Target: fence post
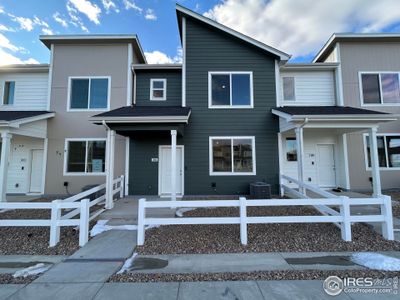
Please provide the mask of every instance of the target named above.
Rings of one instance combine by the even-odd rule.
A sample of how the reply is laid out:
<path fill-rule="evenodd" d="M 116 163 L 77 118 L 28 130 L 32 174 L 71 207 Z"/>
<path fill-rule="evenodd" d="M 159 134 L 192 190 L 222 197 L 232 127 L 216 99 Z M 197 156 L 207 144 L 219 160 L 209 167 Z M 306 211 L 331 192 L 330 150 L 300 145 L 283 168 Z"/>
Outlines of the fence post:
<path fill-rule="evenodd" d="M 243 245 L 247 245 L 247 201 L 245 197 L 241 197 L 239 198 L 240 210 L 240 236 L 241 244 Z"/>
<path fill-rule="evenodd" d="M 351 241 L 352 239 L 351 225 L 350 218 L 351 214 L 350 211 L 350 207 L 348 199 L 350 199 L 346 196 L 340 196 L 342 203 L 340 207 L 340 213 L 343 219 L 341 223 L 340 224 L 341 232 L 341 236 L 343 240 L 347 241 Z"/>
<path fill-rule="evenodd" d="M 120 198 L 123 198 L 124 196 L 124 190 L 125 184 L 124 175 L 121 175 L 120 178 Z"/>
<path fill-rule="evenodd" d="M 284 180 L 281 173 L 279 173 L 279 187 L 280 197 L 283 197 L 284 195 L 283 180 Z"/>
<path fill-rule="evenodd" d="M 88 199 L 84 199 L 80 201 L 81 206 L 80 207 L 80 219 L 79 224 L 80 222 L 79 229 L 79 246 L 81 247 L 85 245 L 88 241 L 89 229 L 89 206 L 90 200 Z"/>
<path fill-rule="evenodd" d="M 382 234 L 385 239 L 390 240 L 394 240 L 393 220 L 392 209 L 392 204 L 391 197 L 386 195 L 382 195 L 379 197 L 383 199 L 383 203 L 381 206 L 381 213 L 384 217 L 385 221 L 383 222 L 382 223 Z"/>
<path fill-rule="evenodd" d="M 61 217 L 61 210 L 59 206 L 61 202 L 61 200 L 54 200 L 53 202 L 52 200 L 51 217 L 50 232 L 50 236 L 49 247 L 53 247 L 57 245 L 60 239 L 60 228 L 58 223 Z"/>
<path fill-rule="evenodd" d="M 145 198 L 141 198 L 140 200 L 139 198 L 138 209 L 138 220 L 137 239 L 137 244 L 140 246 L 144 244 L 145 238 L 145 227 L 144 223 L 145 219 L 146 199 Z"/>

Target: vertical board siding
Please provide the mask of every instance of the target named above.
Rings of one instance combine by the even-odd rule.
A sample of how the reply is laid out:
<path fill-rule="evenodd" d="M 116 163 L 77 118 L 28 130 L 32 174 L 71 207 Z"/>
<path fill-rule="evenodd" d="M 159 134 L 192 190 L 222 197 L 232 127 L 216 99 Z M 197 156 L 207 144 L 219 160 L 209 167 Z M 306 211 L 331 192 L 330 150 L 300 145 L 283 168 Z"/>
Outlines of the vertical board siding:
<path fill-rule="evenodd" d="M 181 106 L 182 102 L 182 98 L 181 91 L 182 87 L 181 70 L 136 70 L 136 103 L 139 106 Z M 150 101 L 150 80 L 154 78 L 155 79 L 167 79 L 167 99 L 164 101 Z"/>
<path fill-rule="evenodd" d="M 0 109 L 4 110 L 9 109 L 38 110 L 46 110 L 47 106 L 48 78 L 48 73 L 9 73 L 7 74 L 0 74 L 0 104 L 4 103 L 3 102 L 4 90 L 4 85 L 5 81 L 15 81 L 15 85 L 14 104 L 9 106 L 4 106 L 0 105 Z"/>
<path fill-rule="evenodd" d="M 185 146 L 185 194 L 245 194 L 249 192 L 249 183 L 262 180 L 272 184 L 275 192 L 277 187 L 279 170 L 278 159 L 277 134 L 278 130 L 278 119 L 271 114 L 271 109 L 276 105 L 275 82 L 275 58 L 256 48 L 207 25 L 187 18 L 186 29 L 187 36 L 186 45 L 186 100 L 187 106 L 192 108 L 191 118 L 185 130 L 184 142 Z M 209 136 L 255 136 L 256 152 L 256 176 L 209 176 Z M 254 99 L 254 109 L 208 109 L 208 71 L 253 71 Z M 211 187 L 211 183 L 216 183 L 216 191 Z"/>
<path fill-rule="evenodd" d="M 336 104 L 335 93 L 335 88 L 334 71 L 308 71 L 296 72 L 281 71 L 281 78 L 280 83 L 281 93 L 283 96 L 283 77 L 295 77 L 295 101 L 281 101 L 285 106 L 298 105 L 321 106 L 332 106 Z"/>

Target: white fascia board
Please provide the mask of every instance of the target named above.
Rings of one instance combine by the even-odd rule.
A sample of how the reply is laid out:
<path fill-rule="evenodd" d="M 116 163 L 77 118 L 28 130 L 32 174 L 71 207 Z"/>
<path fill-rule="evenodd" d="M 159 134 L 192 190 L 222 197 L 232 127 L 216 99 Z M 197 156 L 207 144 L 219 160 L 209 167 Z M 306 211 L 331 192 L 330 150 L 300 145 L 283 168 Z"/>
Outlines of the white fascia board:
<path fill-rule="evenodd" d="M 389 115 L 386 117 L 379 114 L 361 115 L 347 114 L 349 115 L 294 115 L 291 117 L 291 121 L 300 121 L 306 119 L 310 121 L 326 121 L 337 120 L 358 121 L 360 120 L 365 121 L 395 121 L 399 119 L 397 118 L 396 118 L 391 115 Z"/>
<path fill-rule="evenodd" d="M 272 109 L 272 111 L 271 112 L 276 115 L 285 119 L 288 121 L 291 121 L 292 120 L 292 116 L 289 114 L 282 112 L 278 110 Z"/>
<path fill-rule="evenodd" d="M 14 124 L 19 126 L 20 125 L 33 122 L 42 120 L 50 118 L 55 116 L 55 113 L 51 112 L 52 113 L 48 113 L 32 117 L 24 118 L 15 120 L 10 122 L 10 124 Z"/>
<path fill-rule="evenodd" d="M 116 117 L 100 118 L 102 117 L 96 118 L 91 118 L 90 121 L 95 123 L 104 121 L 107 123 L 188 123 L 189 115 L 188 116 L 178 117 L 179 116 L 167 117 Z"/>
<path fill-rule="evenodd" d="M 167 69 L 182 69 L 182 64 L 132 64 L 132 69 L 141 70 L 149 70 L 158 69 L 162 70 Z"/>
<path fill-rule="evenodd" d="M 308 64 L 286 64 L 280 67 L 281 72 L 287 71 L 291 71 L 296 70 L 294 71 L 311 70 L 334 70 L 338 68 L 340 64 L 338 63 L 312 63 Z"/>
<path fill-rule="evenodd" d="M 262 49 L 279 57 L 281 61 L 286 61 L 290 59 L 291 55 L 272 47 L 267 45 L 252 38 L 230 28 L 217 22 L 210 19 L 194 12 L 176 3 L 176 10 L 191 17 L 223 31 L 242 40 Z"/>

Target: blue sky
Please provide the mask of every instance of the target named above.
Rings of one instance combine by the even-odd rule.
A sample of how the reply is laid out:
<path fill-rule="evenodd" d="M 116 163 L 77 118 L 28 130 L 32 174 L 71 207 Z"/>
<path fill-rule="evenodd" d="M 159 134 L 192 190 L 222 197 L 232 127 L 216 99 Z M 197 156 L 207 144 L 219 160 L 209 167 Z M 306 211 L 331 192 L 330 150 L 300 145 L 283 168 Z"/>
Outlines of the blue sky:
<path fill-rule="evenodd" d="M 169 0 L 18 0 L 0 0 L 0 64 L 22 62 L 49 62 L 49 53 L 39 40 L 39 34 L 78 34 L 137 33 L 145 51 L 152 62 L 179 61 L 178 48 L 180 44 L 175 9 L 175 1 Z M 309 61 L 333 32 L 395 32 L 400 30 L 400 12 L 398 0 L 325 0 L 316 5 L 314 0 L 224 0 L 183 0 L 179 3 L 224 24 L 289 53 L 294 55 L 294 61 Z"/>

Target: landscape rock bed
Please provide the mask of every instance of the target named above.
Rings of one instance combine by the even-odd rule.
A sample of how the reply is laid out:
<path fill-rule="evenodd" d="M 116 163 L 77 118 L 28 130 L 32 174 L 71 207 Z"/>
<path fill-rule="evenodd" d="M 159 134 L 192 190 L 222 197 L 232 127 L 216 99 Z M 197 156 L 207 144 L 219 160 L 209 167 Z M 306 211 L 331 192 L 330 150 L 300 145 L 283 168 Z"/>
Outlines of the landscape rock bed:
<path fill-rule="evenodd" d="M 109 278 L 108 282 L 183 282 L 206 281 L 232 281 L 255 280 L 324 280 L 329 276 L 335 275 L 341 278 L 347 277 L 362 278 L 368 277 L 375 278 L 391 278 L 400 276 L 400 272 L 388 272 L 369 270 L 348 270 L 344 271 L 338 270 L 333 271 L 311 270 L 304 270 L 300 271 L 296 270 L 286 270 L 284 271 L 271 271 L 228 273 L 203 273 L 181 274 L 137 274 L 127 273 L 114 275 Z"/>
<path fill-rule="evenodd" d="M 0 274 L 0 284 L 28 284 L 32 282 L 40 276 L 38 275 L 30 275 L 32 276 L 14 278 L 12 274 Z"/>
<path fill-rule="evenodd" d="M 326 223 L 308 223 L 304 224 L 248 224 L 248 246 L 241 246 L 240 241 L 239 225 L 181 225 L 161 226 L 146 231 L 144 246 L 138 246 L 136 250 L 139 254 L 147 255 L 166 254 L 189 254 L 263 252 L 287 252 L 338 251 L 400 251 L 400 243 L 386 240 L 369 226 L 364 224 L 357 224 L 352 226 L 352 242 L 346 242 L 342 240 L 340 231 L 335 225 Z M 252 207 L 248 209 L 248 216 L 319 215 L 313 208 L 304 207 Z M 216 208 L 214 209 L 198 209 L 184 213 L 184 216 L 199 217 L 217 217 L 238 216 L 238 208 Z"/>

